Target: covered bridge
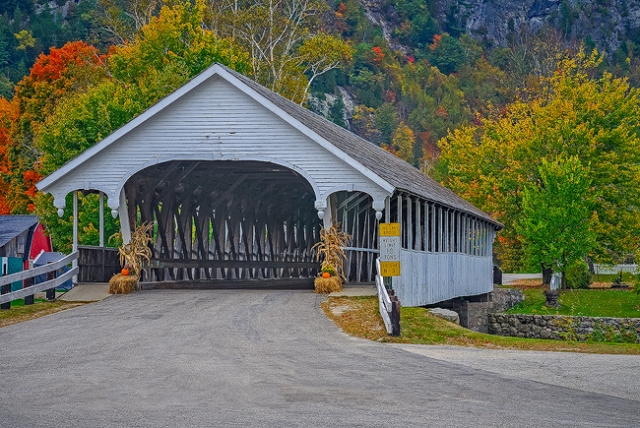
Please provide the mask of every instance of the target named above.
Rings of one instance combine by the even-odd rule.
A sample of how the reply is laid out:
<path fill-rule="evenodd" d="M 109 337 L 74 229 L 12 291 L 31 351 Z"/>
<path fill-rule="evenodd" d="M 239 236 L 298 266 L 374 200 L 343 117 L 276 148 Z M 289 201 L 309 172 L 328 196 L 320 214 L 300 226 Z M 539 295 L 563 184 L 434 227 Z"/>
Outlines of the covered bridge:
<path fill-rule="evenodd" d="M 119 215 L 125 241 L 136 225 L 149 220 L 156 221 L 154 256 L 144 281 L 234 282 L 271 281 L 272 285 L 296 281 L 311 282 L 319 267 L 311 248 L 318 239 L 320 227 L 336 223 L 354 237 L 347 252 L 346 274 L 350 282 L 371 282 L 375 274 L 378 221 L 401 222 L 402 244 L 402 275 L 394 280 L 393 287 L 404 306 L 426 305 L 460 296 L 483 294 L 492 290 L 492 242 L 501 224 L 399 158 L 227 68 L 217 63 L 37 184 L 39 190 L 54 195 L 54 204 L 62 214 L 66 196 L 73 191 L 76 220 L 78 191 L 101 193 L 114 216 Z M 77 219 L 73 245 L 77 249 Z"/>

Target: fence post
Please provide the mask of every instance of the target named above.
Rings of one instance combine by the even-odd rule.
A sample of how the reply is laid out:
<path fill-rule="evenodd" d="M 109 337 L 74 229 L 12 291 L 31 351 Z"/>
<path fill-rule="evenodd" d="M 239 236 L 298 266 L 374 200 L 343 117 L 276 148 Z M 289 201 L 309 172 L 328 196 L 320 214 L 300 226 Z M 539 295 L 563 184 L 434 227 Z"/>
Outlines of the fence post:
<path fill-rule="evenodd" d="M 6 294 L 11 292 L 11 283 L 4 285 L 3 284 L 0 288 L 0 294 Z M 0 305 L 0 309 L 5 310 L 7 310 L 11 308 L 11 302 L 7 302 Z"/>
<path fill-rule="evenodd" d="M 390 317 L 392 329 L 391 336 L 400 336 L 400 302 L 397 296 L 393 292 L 390 296 L 391 304 L 391 312 Z"/>
<path fill-rule="evenodd" d="M 30 305 L 34 304 L 34 294 L 32 294 L 24 297 L 24 305 Z M 27 288 L 32 286 L 34 283 L 34 278 L 32 277 L 24 280 L 24 284 L 23 288 Z"/>
<path fill-rule="evenodd" d="M 55 286 L 54 288 L 48 289 L 46 291 L 46 299 L 50 300 L 54 300 L 55 298 Z M 50 272 L 49 271 L 46 275 L 46 279 L 48 280 L 55 279 L 57 276 L 58 270 Z"/>

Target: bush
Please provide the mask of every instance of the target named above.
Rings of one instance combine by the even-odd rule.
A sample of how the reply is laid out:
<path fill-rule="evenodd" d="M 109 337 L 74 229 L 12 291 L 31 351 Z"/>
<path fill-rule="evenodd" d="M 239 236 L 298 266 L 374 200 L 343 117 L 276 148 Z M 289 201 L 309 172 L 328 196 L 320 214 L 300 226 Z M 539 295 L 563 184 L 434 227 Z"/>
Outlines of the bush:
<path fill-rule="evenodd" d="M 588 289 L 591 283 L 591 274 L 588 266 L 583 260 L 578 260 L 578 261 L 571 263 L 568 267 L 565 273 L 566 277 L 566 283 L 568 288 L 577 289 Z"/>

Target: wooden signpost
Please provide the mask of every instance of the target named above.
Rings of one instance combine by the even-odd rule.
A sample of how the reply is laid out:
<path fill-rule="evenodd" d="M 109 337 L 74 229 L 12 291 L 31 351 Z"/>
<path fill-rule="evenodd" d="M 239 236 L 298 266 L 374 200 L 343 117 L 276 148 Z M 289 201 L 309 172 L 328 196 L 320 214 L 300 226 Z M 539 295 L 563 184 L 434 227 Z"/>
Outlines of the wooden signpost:
<path fill-rule="evenodd" d="M 379 235 L 380 243 L 379 247 L 380 251 L 380 269 L 382 277 L 387 277 L 400 276 L 400 249 L 401 245 L 400 236 L 400 227 L 399 223 L 381 223 L 379 226 Z"/>

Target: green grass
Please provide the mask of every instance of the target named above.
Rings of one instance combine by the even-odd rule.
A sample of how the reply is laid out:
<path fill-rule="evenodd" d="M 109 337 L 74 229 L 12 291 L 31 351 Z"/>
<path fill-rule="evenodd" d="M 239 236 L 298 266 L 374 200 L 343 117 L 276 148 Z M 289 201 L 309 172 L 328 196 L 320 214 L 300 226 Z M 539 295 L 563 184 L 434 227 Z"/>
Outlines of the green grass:
<path fill-rule="evenodd" d="M 69 302 L 56 300 L 52 301 L 38 301 L 34 304 L 25 306 L 22 300 L 22 304 L 15 305 L 13 301 L 11 309 L 0 310 L 0 327 L 6 326 L 33 319 L 50 314 L 86 304 L 83 302 Z"/>
<path fill-rule="evenodd" d="M 535 314 L 544 315 L 559 315 L 601 317 L 634 318 L 640 318 L 640 297 L 627 290 L 572 290 L 562 291 L 559 298 L 560 309 L 545 306 L 545 297 L 542 289 L 526 289 L 522 291 L 525 296 L 525 301 L 507 311 L 507 313 Z"/>
<path fill-rule="evenodd" d="M 640 354 L 640 345 L 634 344 L 593 342 L 578 342 L 508 337 L 485 334 L 472 331 L 455 324 L 433 316 L 425 308 L 413 308 L 403 307 L 401 311 L 401 337 L 391 337 L 387 335 L 377 308 L 378 304 L 377 297 L 332 297 L 322 304 L 325 313 L 347 334 L 372 340 L 395 343 L 403 343 L 462 346 L 486 348 L 549 351 L 561 351 L 612 354 Z"/>
<path fill-rule="evenodd" d="M 24 306 L 24 299 L 18 299 L 11 302 L 11 307 L 14 308 L 12 307 Z M 35 303 L 46 301 L 45 299 L 35 299 L 34 302 Z"/>
<path fill-rule="evenodd" d="M 610 283 L 614 281 L 615 279 L 619 277 L 619 274 L 594 274 L 591 276 L 592 282 L 597 282 Z M 631 273 L 627 272 L 623 272 L 622 277 L 622 282 L 630 285 L 633 281 L 633 277 Z"/>

